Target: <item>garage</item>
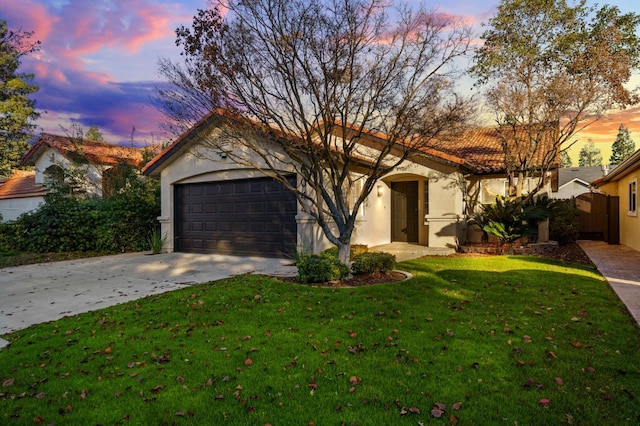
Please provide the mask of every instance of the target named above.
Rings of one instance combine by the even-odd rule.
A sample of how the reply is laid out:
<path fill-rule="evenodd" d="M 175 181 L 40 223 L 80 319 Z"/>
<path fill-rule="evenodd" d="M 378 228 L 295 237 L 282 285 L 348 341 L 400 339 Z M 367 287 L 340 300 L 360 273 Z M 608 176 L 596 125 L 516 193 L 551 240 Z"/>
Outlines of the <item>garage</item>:
<path fill-rule="evenodd" d="M 297 236 L 296 216 L 297 210 L 297 202 L 294 194 L 286 189 L 281 183 L 269 178 L 244 179 L 199 183 L 179 184 L 174 186 L 175 216 L 175 249 L 182 252 L 227 254 L 244 256 L 283 257 L 289 256 L 295 251 Z M 287 177 L 290 183 L 295 184 L 295 175 Z"/>

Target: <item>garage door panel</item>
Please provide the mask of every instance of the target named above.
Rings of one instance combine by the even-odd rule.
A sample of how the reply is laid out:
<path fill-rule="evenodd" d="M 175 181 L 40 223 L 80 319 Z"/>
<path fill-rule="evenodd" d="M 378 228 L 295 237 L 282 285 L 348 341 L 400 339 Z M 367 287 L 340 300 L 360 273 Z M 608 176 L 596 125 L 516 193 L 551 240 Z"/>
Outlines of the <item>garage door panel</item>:
<path fill-rule="evenodd" d="M 268 178 L 179 185 L 175 186 L 176 236 L 175 246 L 178 251 L 282 257 L 293 252 L 295 248 L 297 227 L 295 219 L 297 204 L 294 194 L 289 191 L 280 183 Z M 290 181 L 295 185 L 295 176 Z"/>

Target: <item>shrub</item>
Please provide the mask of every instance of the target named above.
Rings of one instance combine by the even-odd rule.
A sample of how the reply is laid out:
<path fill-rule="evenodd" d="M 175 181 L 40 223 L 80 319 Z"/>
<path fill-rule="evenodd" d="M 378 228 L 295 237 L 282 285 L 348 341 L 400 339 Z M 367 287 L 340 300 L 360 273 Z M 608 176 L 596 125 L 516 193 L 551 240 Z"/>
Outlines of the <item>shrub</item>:
<path fill-rule="evenodd" d="M 365 252 L 354 256 L 352 267 L 354 273 L 387 273 L 391 271 L 395 268 L 396 260 L 394 255 L 382 252 Z"/>
<path fill-rule="evenodd" d="M 350 248 L 350 257 L 352 258 L 362 253 L 368 252 L 368 246 L 363 244 L 353 244 Z M 339 257 L 339 251 L 338 247 L 334 246 L 324 250 L 323 254 L 324 253 L 328 253 L 337 258 Z"/>
<path fill-rule="evenodd" d="M 551 205 L 552 212 L 549 225 L 550 237 L 553 240 L 558 241 L 559 244 L 564 245 L 576 241 L 579 236 L 579 213 L 575 204 L 575 199 L 569 200 L 554 200 Z"/>
<path fill-rule="evenodd" d="M 306 283 L 314 283 L 338 280 L 345 278 L 350 272 L 348 266 L 340 263 L 337 257 L 330 252 L 324 252 L 320 254 L 298 254 L 296 264 L 298 271 L 297 279 L 301 282 Z"/>

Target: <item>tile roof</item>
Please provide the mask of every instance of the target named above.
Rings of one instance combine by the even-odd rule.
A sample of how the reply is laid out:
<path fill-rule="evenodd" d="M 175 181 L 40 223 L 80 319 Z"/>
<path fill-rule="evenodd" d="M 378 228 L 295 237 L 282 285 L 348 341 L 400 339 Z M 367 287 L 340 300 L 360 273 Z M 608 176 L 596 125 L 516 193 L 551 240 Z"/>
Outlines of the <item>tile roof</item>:
<path fill-rule="evenodd" d="M 419 150 L 423 153 L 436 160 L 454 164 L 465 168 L 477 174 L 505 173 L 505 155 L 502 148 L 502 139 L 496 127 L 471 129 L 441 140 L 430 146 Z M 143 168 L 142 172 L 149 175 L 158 172 L 167 161 L 176 154 L 184 150 L 187 145 L 195 139 L 194 135 L 202 132 L 205 127 L 223 118 L 233 118 L 223 111 L 217 110 L 207 115 L 154 158 Z M 364 129 L 364 134 L 376 139 L 386 140 L 387 136 L 379 131 L 370 129 Z M 532 167 L 540 167 L 543 163 L 544 149 L 538 149 Z M 347 128 L 355 128 L 348 124 L 347 124 Z"/>
<path fill-rule="evenodd" d="M 502 140 L 498 128 L 493 127 L 491 128 L 479 128 L 467 130 L 453 137 L 437 142 L 434 147 L 424 150 L 427 154 L 443 157 L 447 155 L 460 160 L 466 165 L 479 174 L 497 173 L 505 173 L 505 156 L 502 146 Z M 541 144 L 536 153 L 532 166 L 539 167 L 543 164 L 544 149 L 540 149 L 546 144 Z"/>
<path fill-rule="evenodd" d="M 106 165 L 114 165 L 124 161 L 129 164 L 135 166 L 140 166 L 143 160 L 141 150 L 137 148 L 121 146 L 107 143 L 85 140 L 80 143 L 76 143 L 69 137 L 43 133 L 37 141 L 25 155 L 22 160 L 22 164 L 27 165 L 34 165 L 37 160 L 48 147 L 53 148 L 62 155 L 69 158 L 76 156 L 80 156 L 93 164 Z"/>
<path fill-rule="evenodd" d="M 44 196 L 46 192 L 44 186 L 35 183 L 35 171 L 14 170 L 9 178 L 3 182 L 0 182 L 0 199 L 26 198 L 31 197 Z"/>

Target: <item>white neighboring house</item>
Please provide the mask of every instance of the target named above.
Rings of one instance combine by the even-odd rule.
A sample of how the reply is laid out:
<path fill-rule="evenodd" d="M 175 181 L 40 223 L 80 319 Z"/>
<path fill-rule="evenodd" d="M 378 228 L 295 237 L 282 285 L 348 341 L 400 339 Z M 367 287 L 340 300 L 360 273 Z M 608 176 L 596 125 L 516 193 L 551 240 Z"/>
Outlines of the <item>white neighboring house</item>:
<path fill-rule="evenodd" d="M 255 169 L 241 166 L 202 145 L 203 134 L 210 138 L 219 137 L 220 114 L 212 113 L 199 122 L 146 165 L 142 173 L 161 178 L 161 233 L 167 237 L 166 251 L 284 257 L 293 253 L 297 246 L 317 253 L 330 246 L 314 219 L 300 210 L 296 198 L 279 183 L 263 175 Z M 415 153 L 399 167 L 380 181 L 363 206 L 352 237 L 352 244 L 375 246 L 392 242 L 404 242 L 433 247 L 457 247 L 467 236 L 466 224 L 468 189 L 480 186 L 485 178 L 497 179 L 505 159 L 493 130 L 481 130 L 462 135 L 458 142 Z M 375 147 L 377 139 L 386 138 L 381 134 L 371 131 L 367 136 Z M 290 181 L 305 189 L 305 183 L 291 171 Z"/>
<path fill-rule="evenodd" d="M 22 213 L 35 210 L 44 202 L 44 197 L 46 190 L 44 186 L 35 183 L 35 171 L 14 170 L 9 178 L 0 182 L 0 213 L 2 221 L 7 222 L 16 220 Z"/>
<path fill-rule="evenodd" d="M 582 194 L 592 192 L 592 182 L 605 176 L 611 171 L 615 169 L 616 165 L 604 165 L 602 166 L 560 168 L 558 171 L 558 186 L 557 191 L 552 192 L 550 197 L 556 199 L 569 199 L 577 197 Z"/>
<path fill-rule="evenodd" d="M 102 142 L 96 142 L 43 133 L 22 159 L 21 165 L 34 167 L 33 171 L 14 171 L 11 177 L 0 185 L 0 212 L 4 221 L 15 220 L 20 214 L 37 209 L 43 201 L 48 186 L 56 181 L 62 183 L 70 171 L 74 171 L 76 179 L 73 190 L 77 195 L 102 197 L 111 195 L 113 177 L 118 176 L 120 163 L 140 167 L 142 160 L 142 153 L 140 149 L 132 147 L 125 147 Z"/>

